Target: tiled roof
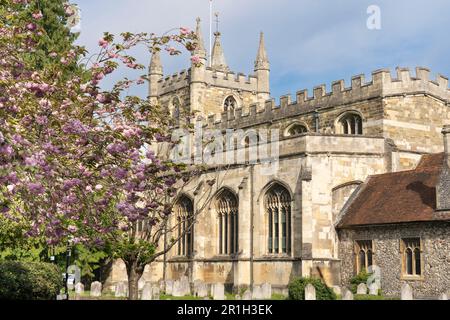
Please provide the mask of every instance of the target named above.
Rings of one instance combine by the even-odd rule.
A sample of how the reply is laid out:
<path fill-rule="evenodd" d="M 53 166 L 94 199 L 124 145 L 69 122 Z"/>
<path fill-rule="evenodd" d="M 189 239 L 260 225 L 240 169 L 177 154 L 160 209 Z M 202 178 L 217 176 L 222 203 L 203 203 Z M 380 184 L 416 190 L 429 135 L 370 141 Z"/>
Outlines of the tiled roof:
<path fill-rule="evenodd" d="M 360 188 L 353 200 L 347 207 L 342 217 L 337 226 L 339 228 L 345 228 L 357 226 L 427 221 L 448 218 L 448 215 L 438 217 L 434 214 L 436 209 L 436 188 L 443 165 L 444 161 L 444 153 L 423 156 L 415 170 L 392 173 L 370 176 Z"/>

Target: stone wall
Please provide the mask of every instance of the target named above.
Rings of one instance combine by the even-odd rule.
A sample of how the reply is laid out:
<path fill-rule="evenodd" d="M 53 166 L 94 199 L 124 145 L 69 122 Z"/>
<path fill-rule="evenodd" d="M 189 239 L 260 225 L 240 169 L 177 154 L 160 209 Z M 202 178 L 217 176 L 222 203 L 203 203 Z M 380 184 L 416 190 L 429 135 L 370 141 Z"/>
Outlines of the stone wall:
<path fill-rule="evenodd" d="M 373 260 L 375 265 L 381 268 L 381 286 L 384 295 L 400 296 L 402 284 L 407 283 L 412 287 L 415 295 L 426 297 L 436 297 L 450 288 L 450 222 L 425 222 L 423 223 L 383 226 L 375 226 L 350 230 L 340 230 L 339 235 L 339 258 L 341 262 L 341 282 L 342 286 L 348 286 L 350 280 L 355 274 L 355 263 L 354 240 L 372 240 L 374 251 Z M 423 245 L 423 277 L 416 280 L 405 280 L 402 276 L 402 255 L 400 251 L 400 242 L 402 238 L 420 238 Z"/>

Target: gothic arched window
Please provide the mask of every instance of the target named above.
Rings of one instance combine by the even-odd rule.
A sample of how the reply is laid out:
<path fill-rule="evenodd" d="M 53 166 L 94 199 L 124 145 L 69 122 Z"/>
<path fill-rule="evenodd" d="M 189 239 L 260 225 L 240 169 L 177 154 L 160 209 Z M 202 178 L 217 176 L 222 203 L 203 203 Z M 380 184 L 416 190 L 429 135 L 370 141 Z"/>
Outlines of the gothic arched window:
<path fill-rule="evenodd" d="M 293 136 L 308 132 L 308 130 L 306 126 L 297 123 L 292 125 L 287 129 L 286 136 Z"/>
<path fill-rule="evenodd" d="M 236 99 L 232 96 L 229 96 L 225 99 L 224 104 L 224 111 L 233 110 L 237 107 L 237 103 Z"/>
<path fill-rule="evenodd" d="M 268 214 L 268 249 L 269 253 L 277 254 L 280 253 L 290 253 L 291 247 L 291 198 L 289 193 L 285 188 L 278 184 L 276 184 L 267 191 L 265 201 L 267 216 Z"/>
<path fill-rule="evenodd" d="M 356 251 L 357 255 L 356 260 L 356 268 L 357 274 L 358 274 L 364 270 L 367 271 L 369 270 L 369 267 L 373 265 L 373 245 L 372 240 L 363 240 L 361 241 L 356 241 Z"/>
<path fill-rule="evenodd" d="M 421 243 L 419 238 L 414 238 L 410 239 L 402 239 L 403 269 L 403 274 L 409 276 L 420 276 L 422 273 L 422 264 L 421 247 Z"/>
<path fill-rule="evenodd" d="M 238 243 L 238 220 L 239 216 L 238 209 L 238 201 L 236 197 L 233 193 L 228 190 L 223 190 L 225 191 L 221 192 L 217 200 L 217 206 L 219 225 L 219 254 L 225 254 L 230 255 L 237 254 L 239 246 Z"/>
<path fill-rule="evenodd" d="M 346 114 L 342 116 L 338 122 L 340 127 L 338 133 L 349 135 L 363 135 L 362 119 L 360 115 L 351 112 Z"/>
<path fill-rule="evenodd" d="M 194 213 L 192 200 L 187 197 L 183 195 L 178 200 L 174 207 L 174 211 L 176 219 L 176 229 L 177 239 L 179 239 L 177 249 L 177 255 L 182 256 L 191 257 L 193 252 L 193 234 Z"/>

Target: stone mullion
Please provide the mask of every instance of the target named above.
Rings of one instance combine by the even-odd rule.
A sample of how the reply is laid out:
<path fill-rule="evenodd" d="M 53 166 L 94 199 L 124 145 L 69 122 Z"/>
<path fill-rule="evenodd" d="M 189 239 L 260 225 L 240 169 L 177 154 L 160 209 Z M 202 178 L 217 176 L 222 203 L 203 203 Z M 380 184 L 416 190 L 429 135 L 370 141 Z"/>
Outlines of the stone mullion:
<path fill-rule="evenodd" d="M 272 252 L 277 254 L 275 245 L 276 239 L 275 222 L 275 216 L 277 213 L 277 211 L 275 207 L 273 207 L 272 212 Z"/>
<path fill-rule="evenodd" d="M 228 238 L 227 236 L 228 249 L 227 254 L 230 254 L 232 252 L 233 248 L 231 246 L 231 238 L 233 234 L 232 233 L 233 230 L 231 222 L 232 214 L 232 213 L 229 208 L 228 210 Z"/>
<path fill-rule="evenodd" d="M 222 230 L 223 226 L 222 219 L 222 215 L 223 214 L 219 213 L 219 231 L 218 229 L 219 237 L 219 254 L 222 254 L 223 252 L 223 234 Z"/>
<path fill-rule="evenodd" d="M 278 253 L 282 253 L 283 251 L 282 244 L 283 246 L 283 234 L 282 230 L 283 226 L 282 219 L 282 207 L 280 204 L 277 209 L 278 219 Z"/>
<path fill-rule="evenodd" d="M 292 232 L 291 219 L 291 208 L 289 204 L 287 207 L 286 217 L 287 221 L 287 237 L 286 241 L 287 245 L 287 253 L 289 253 L 291 252 L 292 242 L 291 243 L 292 239 L 291 232 Z"/>
<path fill-rule="evenodd" d="M 237 254 L 239 250 L 239 213 L 238 209 L 236 209 L 235 214 L 235 253 Z"/>

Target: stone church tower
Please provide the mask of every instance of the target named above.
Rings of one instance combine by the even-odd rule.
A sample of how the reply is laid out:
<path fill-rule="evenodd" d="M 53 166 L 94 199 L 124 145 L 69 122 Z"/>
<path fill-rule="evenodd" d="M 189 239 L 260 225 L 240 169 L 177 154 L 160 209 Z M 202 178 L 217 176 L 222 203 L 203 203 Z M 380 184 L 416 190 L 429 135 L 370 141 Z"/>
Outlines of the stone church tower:
<path fill-rule="evenodd" d="M 151 100 L 167 107 L 173 117 L 179 117 L 183 111 L 206 117 L 211 114 L 221 114 L 226 108 L 233 109 L 245 107 L 255 103 L 262 103 L 270 98 L 270 87 L 269 83 L 270 67 L 264 43 L 264 35 L 261 33 L 259 46 L 254 68 L 254 74 L 246 76 L 242 73 L 232 72 L 227 64 L 224 51 L 221 42 L 221 33 L 216 31 L 210 64 L 207 60 L 207 52 L 205 48 L 200 22 L 198 17 L 196 31 L 198 39 L 198 45 L 193 54 L 200 58 L 202 65 L 197 67 L 192 64 L 190 70 L 184 70 L 171 76 L 164 77 L 159 51 L 154 53 L 151 59 L 149 71 L 149 95 Z"/>

